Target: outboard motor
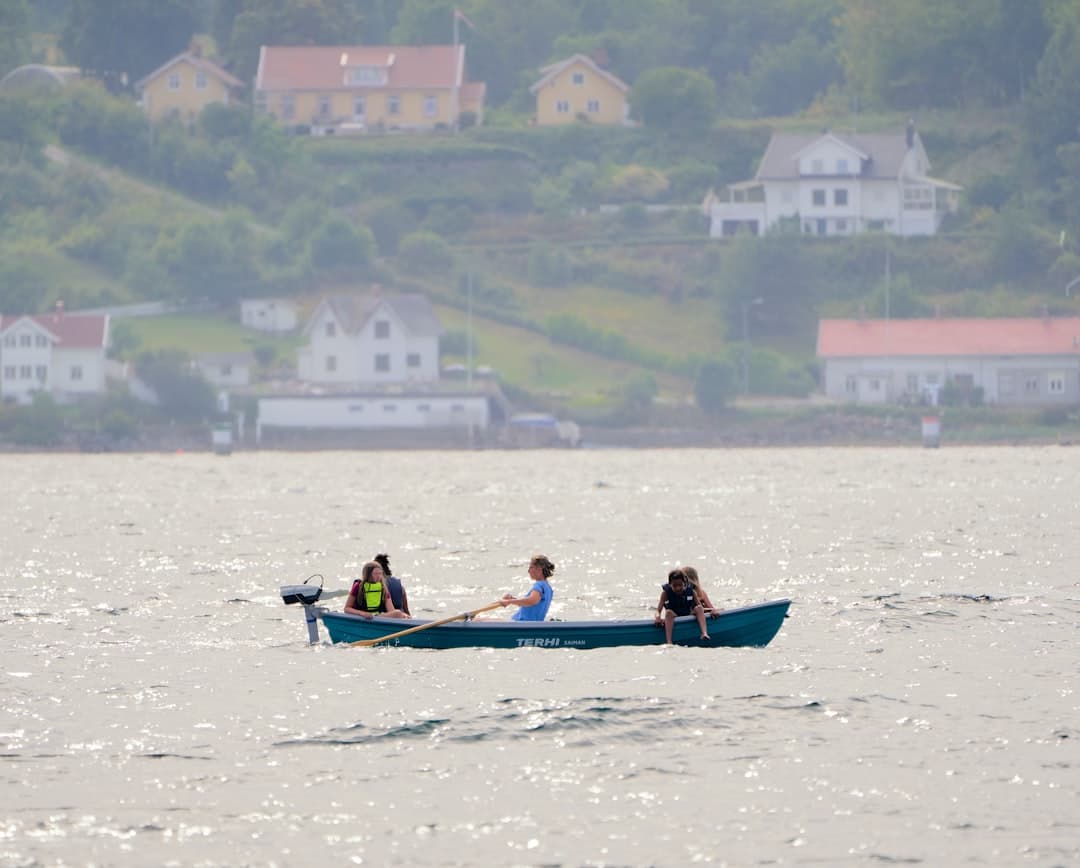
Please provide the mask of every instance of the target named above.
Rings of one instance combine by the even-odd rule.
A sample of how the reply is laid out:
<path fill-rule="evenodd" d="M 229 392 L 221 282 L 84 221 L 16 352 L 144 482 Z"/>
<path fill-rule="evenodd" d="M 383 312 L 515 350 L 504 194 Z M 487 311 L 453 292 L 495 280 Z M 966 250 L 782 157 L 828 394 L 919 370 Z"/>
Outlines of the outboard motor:
<path fill-rule="evenodd" d="M 315 644 L 319 641 L 318 622 L 318 616 L 322 608 L 315 605 L 321 597 L 323 590 L 322 583 L 324 577 L 320 574 L 313 574 L 301 584 L 287 585 L 281 586 L 280 591 L 283 601 L 286 605 L 298 603 L 303 604 L 308 631 L 310 644 Z M 307 584 L 316 578 L 320 581 L 318 585 Z"/>

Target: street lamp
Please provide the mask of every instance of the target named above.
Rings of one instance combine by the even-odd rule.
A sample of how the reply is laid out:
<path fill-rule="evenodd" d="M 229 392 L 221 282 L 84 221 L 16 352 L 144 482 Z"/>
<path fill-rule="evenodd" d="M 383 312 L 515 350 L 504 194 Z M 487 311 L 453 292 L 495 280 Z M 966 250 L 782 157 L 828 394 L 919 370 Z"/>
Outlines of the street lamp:
<path fill-rule="evenodd" d="M 761 296 L 750 300 L 743 301 L 741 306 L 742 318 L 742 390 L 744 395 L 748 395 L 750 390 L 749 333 L 749 310 L 751 306 L 761 305 L 765 302 Z"/>

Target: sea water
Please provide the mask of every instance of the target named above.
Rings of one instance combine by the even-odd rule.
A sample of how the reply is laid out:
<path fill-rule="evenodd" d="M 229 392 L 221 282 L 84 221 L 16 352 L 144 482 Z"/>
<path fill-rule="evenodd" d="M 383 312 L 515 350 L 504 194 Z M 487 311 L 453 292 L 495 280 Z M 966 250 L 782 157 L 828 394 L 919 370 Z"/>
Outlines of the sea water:
<path fill-rule="evenodd" d="M 1077 642 L 1080 617 L 1080 449 L 947 447 L 940 449 L 658 450 L 375 452 L 0 456 L 0 686 L 0 865 L 764 865 L 1080 865 L 1080 707 Z M 421 651 L 308 644 L 301 609 L 282 605 L 277 588 L 320 574 L 331 607 L 376 552 L 388 552 L 418 617 L 445 617 L 527 589 L 527 559 L 542 552 L 556 562 L 552 616 L 567 619 L 651 617 L 668 569 L 692 563 L 714 602 L 725 607 L 791 597 L 790 618 L 767 649 L 636 648 Z"/>

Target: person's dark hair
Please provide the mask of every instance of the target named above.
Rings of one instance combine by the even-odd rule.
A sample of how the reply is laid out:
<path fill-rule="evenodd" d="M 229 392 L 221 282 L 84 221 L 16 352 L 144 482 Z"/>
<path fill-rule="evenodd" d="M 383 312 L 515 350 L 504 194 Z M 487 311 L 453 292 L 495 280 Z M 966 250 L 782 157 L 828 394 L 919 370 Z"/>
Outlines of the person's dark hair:
<path fill-rule="evenodd" d="M 388 555 L 383 553 L 376 554 L 372 559 L 382 567 L 384 574 L 388 577 L 392 575 Z"/>
<path fill-rule="evenodd" d="M 689 583 L 685 572 L 681 569 L 676 568 L 670 571 L 668 575 L 668 584 L 671 584 L 674 580 L 679 580 L 685 583 Z"/>
<path fill-rule="evenodd" d="M 556 570 L 555 564 L 548 559 L 545 555 L 534 555 L 530 561 L 530 565 L 536 565 L 540 567 L 545 579 L 553 575 Z"/>

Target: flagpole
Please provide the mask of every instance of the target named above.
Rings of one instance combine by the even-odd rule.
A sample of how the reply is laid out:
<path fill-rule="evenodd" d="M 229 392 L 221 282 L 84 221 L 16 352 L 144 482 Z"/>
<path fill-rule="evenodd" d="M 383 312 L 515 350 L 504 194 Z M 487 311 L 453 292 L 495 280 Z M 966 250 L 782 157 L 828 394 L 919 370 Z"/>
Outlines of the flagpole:
<path fill-rule="evenodd" d="M 460 110 L 458 77 L 459 79 L 459 16 L 457 8 L 455 7 L 452 14 L 453 20 L 453 46 L 454 78 L 452 108 L 453 114 L 451 128 L 456 134 L 459 128 Z"/>

